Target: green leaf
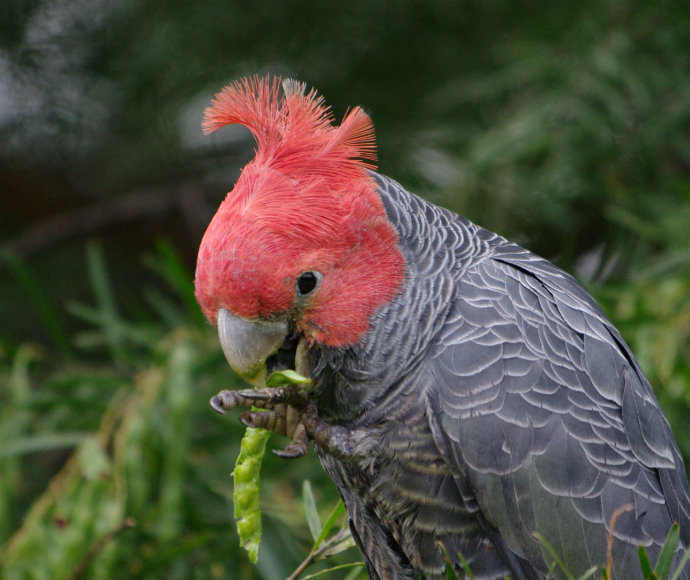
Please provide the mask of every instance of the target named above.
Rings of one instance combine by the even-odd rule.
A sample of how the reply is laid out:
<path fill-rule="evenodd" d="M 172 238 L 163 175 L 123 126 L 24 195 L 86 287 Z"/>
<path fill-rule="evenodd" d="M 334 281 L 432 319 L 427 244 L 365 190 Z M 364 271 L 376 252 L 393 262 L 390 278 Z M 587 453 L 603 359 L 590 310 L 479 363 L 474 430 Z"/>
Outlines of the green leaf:
<path fill-rule="evenodd" d="M 317 550 L 321 545 L 332 529 L 335 524 L 345 511 L 344 502 L 340 499 L 326 521 L 319 535 L 316 539 L 312 549 Z"/>
<path fill-rule="evenodd" d="M 474 580 L 474 577 L 471 571 L 469 564 L 464 556 L 459 551 L 457 554 L 459 559 L 460 559 L 463 569 L 469 579 L 470 580 Z"/>
<path fill-rule="evenodd" d="M 666 539 L 654 570 L 656 577 L 662 580 L 666 580 L 668 576 L 673 558 L 679 539 L 679 534 L 680 532 L 678 523 L 674 523 L 670 529 Z"/>
<path fill-rule="evenodd" d="M 345 551 L 356 546 L 354 539 L 346 528 L 342 530 L 333 538 L 341 537 L 343 538 L 336 542 L 326 550 L 323 552 L 322 557 L 328 558 Z"/>
<path fill-rule="evenodd" d="M 48 431 L 50 432 L 41 433 L 19 437 L 9 442 L 0 444 L 0 458 L 8 456 L 32 453 L 64 448 L 71 448 L 76 446 L 83 442 L 85 438 L 89 436 L 89 432 L 64 432 Z"/>
<path fill-rule="evenodd" d="M 596 572 L 598 571 L 598 566 L 594 566 L 589 569 L 582 574 L 578 579 L 579 580 L 587 580 L 592 577 L 593 577 Z"/>
<path fill-rule="evenodd" d="M 658 580 L 658 578 L 654 571 L 652 570 L 648 555 L 645 548 L 642 546 L 638 546 L 638 552 L 640 563 L 640 567 L 643 574 L 643 578 L 646 580 Z"/>
<path fill-rule="evenodd" d="M 303 376 L 291 369 L 286 369 L 282 370 L 276 371 L 270 375 L 266 381 L 267 387 L 275 387 L 290 384 L 306 384 L 311 383 L 311 379 Z"/>
<path fill-rule="evenodd" d="M 563 562 L 558 555 L 554 549 L 546 540 L 542 535 L 538 533 L 534 533 L 533 535 L 539 542 L 543 547 L 551 556 L 554 562 L 561 570 L 565 575 L 568 580 L 576 580 L 572 574 L 565 566 Z"/>
<path fill-rule="evenodd" d="M 322 527 L 319 518 L 315 500 L 310 482 L 304 479 L 302 487 L 302 494 L 306 517 L 308 526 L 313 539 L 316 542 L 320 536 L 322 531 Z"/>
<path fill-rule="evenodd" d="M 690 559 L 690 548 L 687 548 L 683 554 L 680 560 L 676 569 L 669 580 L 679 580 L 680 576 L 683 571 L 685 566 Z"/>
<path fill-rule="evenodd" d="M 320 576 L 341 570 L 353 569 L 354 574 L 350 574 L 347 578 L 355 578 L 359 575 L 359 571 L 366 565 L 362 562 L 357 562 L 353 563 L 349 563 L 336 566 L 326 569 L 317 572 L 309 575 L 305 576 L 303 580 L 311 580 Z"/>

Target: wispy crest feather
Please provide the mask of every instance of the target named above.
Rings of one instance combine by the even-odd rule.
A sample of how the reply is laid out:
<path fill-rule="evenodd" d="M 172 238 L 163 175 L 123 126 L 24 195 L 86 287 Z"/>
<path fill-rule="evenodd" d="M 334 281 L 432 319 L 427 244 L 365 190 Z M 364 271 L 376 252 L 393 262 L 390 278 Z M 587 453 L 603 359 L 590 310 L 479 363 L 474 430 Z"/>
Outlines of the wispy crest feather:
<path fill-rule="evenodd" d="M 204 113 L 203 128 L 205 133 L 209 133 L 229 124 L 242 124 L 251 131 L 257 143 L 256 162 L 267 162 L 274 166 L 301 167 L 306 163 L 314 169 L 314 162 L 321 160 L 332 171 L 338 172 L 337 165 L 376 168 L 376 149 L 374 129 L 370 117 L 358 106 L 348 112 L 339 126 L 333 124 L 334 118 L 331 109 L 314 89 L 307 92 L 305 84 L 291 79 L 253 76 L 233 82 L 216 95 Z"/>

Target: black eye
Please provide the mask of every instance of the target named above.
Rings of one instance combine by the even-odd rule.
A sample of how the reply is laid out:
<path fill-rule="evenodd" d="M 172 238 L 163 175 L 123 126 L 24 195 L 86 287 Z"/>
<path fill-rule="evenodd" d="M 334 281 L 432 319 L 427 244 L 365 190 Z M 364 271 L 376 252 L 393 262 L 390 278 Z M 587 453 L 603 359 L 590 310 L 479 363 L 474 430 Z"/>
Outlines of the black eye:
<path fill-rule="evenodd" d="M 317 272 L 312 271 L 308 271 L 303 273 L 298 277 L 297 282 L 297 290 L 301 296 L 306 296 L 313 292 L 316 288 L 320 280 L 321 274 Z"/>

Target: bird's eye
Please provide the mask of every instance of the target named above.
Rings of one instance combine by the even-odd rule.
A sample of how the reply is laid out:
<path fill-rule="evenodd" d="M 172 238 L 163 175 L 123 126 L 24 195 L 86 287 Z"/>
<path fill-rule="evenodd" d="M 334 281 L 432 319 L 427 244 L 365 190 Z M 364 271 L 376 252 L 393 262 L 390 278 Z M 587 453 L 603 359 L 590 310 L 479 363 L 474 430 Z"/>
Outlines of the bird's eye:
<path fill-rule="evenodd" d="M 315 290 L 319 283 L 322 275 L 318 272 L 314 271 L 308 271 L 303 273 L 298 277 L 296 285 L 297 286 L 297 290 L 300 296 L 306 296 L 310 294 Z"/>

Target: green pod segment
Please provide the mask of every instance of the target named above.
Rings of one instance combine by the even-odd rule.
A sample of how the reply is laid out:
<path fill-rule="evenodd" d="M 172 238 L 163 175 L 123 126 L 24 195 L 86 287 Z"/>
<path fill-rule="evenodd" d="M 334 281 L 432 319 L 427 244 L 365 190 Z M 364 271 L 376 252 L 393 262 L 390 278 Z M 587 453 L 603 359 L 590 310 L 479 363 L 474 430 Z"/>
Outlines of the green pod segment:
<path fill-rule="evenodd" d="M 232 474 L 234 482 L 233 500 L 234 504 L 234 515 L 241 546 L 247 550 L 251 562 L 255 564 L 258 558 L 260 540 L 262 533 L 261 513 L 259 497 L 260 491 L 260 470 L 270 432 L 264 429 L 247 427 L 242 440 L 239 454 Z"/>
<path fill-rule="evenodd" d="M 261 466 L 271 432 L 264 429 L 248 427 L 242 439 L 240 449 L 232 475 L 234 482 L 233 498 L 234 508 L 234 515 L 241 546 L 248 552 L 249 559 L 253 563 L 257 563 L 262 530 L 260 499 L 260 476 Z M 308 384 L 311 380 L 291 370 L 273 372 L 266 382 L 269 387 L 275 387 L 287 384 Z M 255 411 L 260 409 L 251 408 Z"/>

